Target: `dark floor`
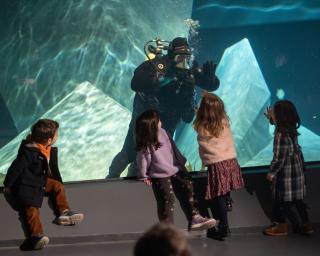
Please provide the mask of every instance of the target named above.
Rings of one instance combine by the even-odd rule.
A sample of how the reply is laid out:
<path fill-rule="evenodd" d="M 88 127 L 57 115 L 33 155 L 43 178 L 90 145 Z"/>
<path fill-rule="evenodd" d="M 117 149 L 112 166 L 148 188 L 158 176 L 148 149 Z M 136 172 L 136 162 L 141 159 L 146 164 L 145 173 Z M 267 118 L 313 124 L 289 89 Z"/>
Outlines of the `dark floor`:
<path fill-rule="evenodd" d="M 270 256 L 285 255 L 296 256 L 306 255 L 311 256 L 316 255 L 320 255 L 320 234 L 318 230 L 314 235 L 307 237 L 295 234 L 291 234 L 287 237 L 268 237 L 264 236 L 260 233 L 242 234 L 235 234 L 228 238 L 223 242 L 208 239 L 204 236 L 194 237 L 190 237 L 189 240 L 192 248 L 193 256 L 214 256 L 212 255 L 227 256 L 233 255 L 240 256 L 255 256 L 259 255 L 264 256 Z M 79 256 L 84 255 L 92 255 L 125 256 L 132 255 L 134 241 L 122 241 L 120 242 L 99 242 L 101 243 L 92 242 L 63 245 L 50 245 L 42 251 L 30 252 L 21 252 L 17 247 L 7 248 L 0 247 L 0 255 L 4 256 L 35 255 L 44 255 L 49 256 L 57 255 L 61 256 L 68 255 L 75 255 Z"/>

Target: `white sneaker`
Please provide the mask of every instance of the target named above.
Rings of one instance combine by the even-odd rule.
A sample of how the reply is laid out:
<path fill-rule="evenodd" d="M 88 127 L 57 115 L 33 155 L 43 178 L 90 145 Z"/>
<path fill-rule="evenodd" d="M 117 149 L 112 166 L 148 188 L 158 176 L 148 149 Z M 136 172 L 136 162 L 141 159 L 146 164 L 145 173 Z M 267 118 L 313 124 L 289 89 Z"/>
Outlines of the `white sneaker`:
<path fill-rule="evenodd" d="M 57 222 L 60 225 L 73 225 L 78 224 L 82 222 L 84 218 L 84 214 L 80 213 L 76 213 L 71 211 L 66 211 L 58 217 Z"/>
<path fill-rule="evenodd" d="M 35 243 L 34 248 L 34 250 L 40 250 L 46 247 L 49 243 L 49 238 L 47 236 L 43 236 L 38 238 L 40 239 Z"/>

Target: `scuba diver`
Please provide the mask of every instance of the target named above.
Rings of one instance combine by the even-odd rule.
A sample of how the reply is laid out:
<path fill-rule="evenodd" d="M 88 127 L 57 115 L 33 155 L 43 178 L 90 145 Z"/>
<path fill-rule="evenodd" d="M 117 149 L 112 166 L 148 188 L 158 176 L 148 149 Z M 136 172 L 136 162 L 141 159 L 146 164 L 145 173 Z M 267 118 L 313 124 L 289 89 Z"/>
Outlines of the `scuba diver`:
<path fill-rule="evenodd" d="M 215 74 L 216 66 L 212 61 L 207 61 L 200 67 L 197 62 L 193 61 L 192 51 L 185 37 L 177 37 L 170 42 L 161 40 L 158 38 L 149 41 L 144 45 L 144 50 L 148 60 L 139 65 L 135 70 L 131 83 L 131 89 L 136 92 L 134 99 L 133 106 L 132 117 L 122 150 L 116 155 L 111 164 L 107 178 L 118 178 L 130 163 L 128 176 L 136 176 L 135 160 L 136 156 L 134 137 L 135 122 L 138 116 L 143 112 L 149 109 L 156 109 L 159 113 L 163 128 L 172 136 L 177 128 L 178 124 L 182 121 L 186 123 L 191 123 L 195 115 L 196 105 L 196 86 L 208 91 L 215 91 L 219 86 L 219 80 Z M 149 58 L 151 54 L 155 55 L 153 59 Z M 167 54 L 162 53 L 167 50 Z"/>

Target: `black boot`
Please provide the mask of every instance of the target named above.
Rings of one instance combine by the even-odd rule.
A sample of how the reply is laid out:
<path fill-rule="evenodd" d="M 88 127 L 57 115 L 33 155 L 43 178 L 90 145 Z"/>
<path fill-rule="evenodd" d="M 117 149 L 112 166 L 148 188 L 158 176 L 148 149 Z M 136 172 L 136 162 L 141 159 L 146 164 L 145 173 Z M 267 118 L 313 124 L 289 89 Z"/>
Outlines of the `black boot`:
<path fill-rule="evenodd" d="M 208 238 L 212 238 L 212 239 L 220 241 L 224 241 L 224 237 L 222 233 L 221 233 L 219 229 L 217 229 L 214 227 L 215 228 L 208 229 L 207 232 L 207 236 Z"/>
<path fill-rule="evenodd" d="M 218 230 L 220 234 L 222 237 L 226 237 L 229 236 L 230 232 L 231 233 L 229 228 L 228 225 L 219 225 Z"/>

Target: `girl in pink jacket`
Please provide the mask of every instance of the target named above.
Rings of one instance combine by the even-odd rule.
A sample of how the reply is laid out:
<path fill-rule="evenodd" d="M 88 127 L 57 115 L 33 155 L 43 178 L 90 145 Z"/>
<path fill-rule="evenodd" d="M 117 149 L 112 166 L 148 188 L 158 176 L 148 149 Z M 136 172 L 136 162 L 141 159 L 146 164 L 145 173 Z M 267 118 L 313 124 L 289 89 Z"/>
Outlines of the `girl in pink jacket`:
<path fill-rule="evenodd" d="M 214 218 L 220 220 L 218 228 L 209 229 L 206 236 L 216 239 L 222 239 L 227 236 L 229 231 L 227 214 L 226 201 L 229 191 L 242 188 L 244 184 L 237 159 L 237 157 L 228 117 L 225 110 L 223 101 L 215 94 L 205 92 L 202 97 L 201 103 L 194 122 L 194 128 L 198 134 L 199 152 L 203 165 L 207 167 L 208 174 L 208 178 L 206 195 L 206 199 L 211 201 L 212 205 Z"/>

